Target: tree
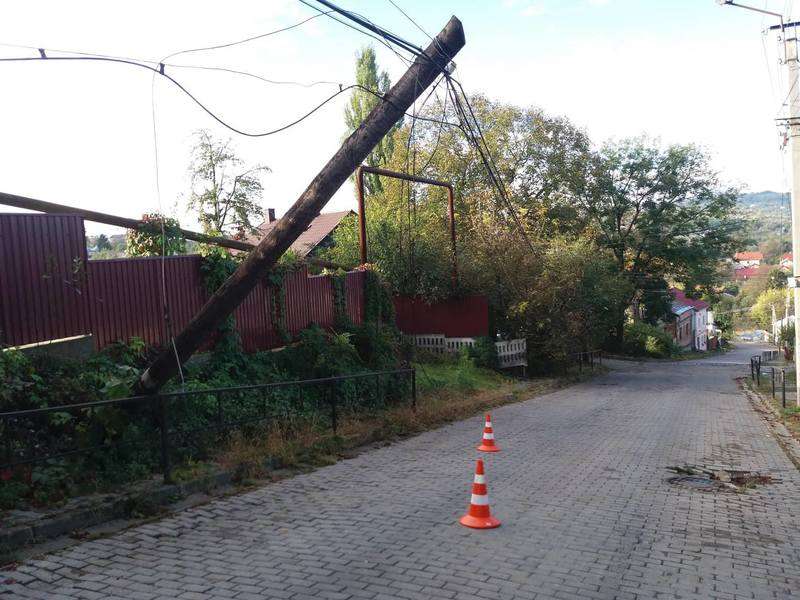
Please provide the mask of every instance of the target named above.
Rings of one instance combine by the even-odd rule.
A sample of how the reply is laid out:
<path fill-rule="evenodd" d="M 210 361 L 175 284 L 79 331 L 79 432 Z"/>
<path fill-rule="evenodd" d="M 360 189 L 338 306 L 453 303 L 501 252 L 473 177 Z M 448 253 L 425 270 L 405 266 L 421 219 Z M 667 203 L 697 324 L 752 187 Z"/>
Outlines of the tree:
<path fill-rule="evenodd" d="M 586 231 L 592 231 L 600 244 L 612 252 L 619 272 L 624 274 L 634 287 L 634 294 L 643 289 L 647 281 L 670 278 L 683 284 L 688 294 L 710 287 L 720 280 L 719 264 L 721 260 L 732 255 L 741 245 L 741 234 L 744 223 L 736 211 L 737 189 L 723 186 L 709 164 L 709 158 L 703 151 L 692 145 L 672 145 L 665 148 L 645 137 L 607 144 L 598 151 L 587 166 L 584 176 L 576 179 L 575 197 Z M 624 315 L 619 314 L 616 340 L 621 343 Z"/>
<path fill-rule="evenodd" d="M 179 224 L 177 220 L 158 213 L 147 213 L 142 216 L 142 224 L 137 229 L 128 231 L 126 238 L 126 254 L 133 257 L 140 256 L 156 256 L 182 254 L 185 250 L 185 241 L 180 232 Z"/>
<path fill-rule="evenodd" d="M 788 276 L 786 272 L 779 268 L 771 269 L 768 275 L 768 285 L 767 283 L 769 289 L 781 289 L 787 287 L 788 280 Z"/>
<path fill-rule="evenodd" d="M 241 235 L 255 230 L 254 219 L 263 219 L 263 210 L 258 202 L 261 197 L 263 189 L 260 175 L 269 171 L 268 167 L 260 165 L 244 168 L 242 160 L 238 158 L 232 148 L 230 139 L 223 141 L 215 140 L 207 130 L 201 130 L 196 133 L 196 142 L 192 152 L 190 167 L 191 183 L 192 189 L 188 204 L 189 208 L 195 211 L 204 232 L 210 235 Z"/>
<path fill-rule="evenodd" d="M 356 84 L 361 87 L 353 90 L 349 103 L 345 109 L 345 120 L 348 135 L 352 133 L 363 121 L 369 113 L 382 99 L 378 96 L 387 93 L 392 85 L 387 72 L 378 70 L 375 51 L 372 46 L 361 48 L 356 57 Z M 386 165 L 392 155 L 394 147 L 392 134 L 396 128 L 400 126 L 401 121 L 383 138 L 368 156 L 365 163 L 373 167 L 380 167 Z M 382 190 L 382 186 L 378 177 L 369 173 L 365 178 L 365 191 L 369 194 L 373 194 Z"/>
<path fill-rule="evenodd" d="M 776 317 L 783 318 L 786 304 L 786 290 L 780 289 L 769 289 L 759 295 L 751 310 L 751 315 L 756 324 L 763 329 L 771 330 L 773 313 L 773 308 Z M 789 314 L 794 314 L 790 303 Z"/>
<path fill-rule="evenodd" d="M 96 239 L 96 248 L 98 251 L 111 250 L 111 245 L 108 238 L 105 234 L 99 234 Z"/>

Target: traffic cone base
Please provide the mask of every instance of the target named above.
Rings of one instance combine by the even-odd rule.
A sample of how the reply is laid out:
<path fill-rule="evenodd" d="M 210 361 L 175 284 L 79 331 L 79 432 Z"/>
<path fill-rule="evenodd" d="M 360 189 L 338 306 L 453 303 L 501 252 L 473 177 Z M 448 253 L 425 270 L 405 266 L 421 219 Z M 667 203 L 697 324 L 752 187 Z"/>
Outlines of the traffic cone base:
<path fill-rule="evenodd" d="M 485 425 L 481 444 L 476 449 L 483 452 L 499 452 L 500 448 L 495 445 L 492 423 L 490 414 L 487 414 L 485 418 Z"/>
<path fill-rule="evenodd" d="M 488 492 L 485 478 L 484 467 L 482 459 L 478 459 L 476 465 L 469 508 L 467 512 L 459 521 L 462 525 L 472 528 L 481 529 L 497 528 L 501 524 L 499 520 L 491 516 L 489 504 Z"/>
<path fill-rule="evenodd" d="M 499 527 L 501 524 L 499 520 L 491 516 L 487 517 L 474 517 L 468 514 L 461 517 L 459 522 L 464 526 L 477 529 L 486 529 Z"/>
<path fill-rule="evenodd" d="M 487 445 L 484 443 L 480 444 L 482 445 L 477 446 L 477 450 L 484 452 L 498 452 L 500 451 L 499 447 L 493 445 L 491 446 Z"/>

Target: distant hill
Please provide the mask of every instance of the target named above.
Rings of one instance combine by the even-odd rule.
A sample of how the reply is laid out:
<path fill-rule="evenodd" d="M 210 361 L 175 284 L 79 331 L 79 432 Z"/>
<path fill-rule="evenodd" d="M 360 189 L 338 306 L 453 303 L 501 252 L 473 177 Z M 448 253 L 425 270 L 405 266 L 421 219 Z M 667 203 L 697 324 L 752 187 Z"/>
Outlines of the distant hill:
<path fill-rule="evenodd" d="M 777 262 L 781 254 L 790 250 L 790 238 L 791 218 L 789 193 L 782 193 L 770 191 L 744 194 L 738 198 L 737 202 L 743 213 L 749 218 L 750 224 L 748 231 L 748 236 L 753 242 L 748 249 L 763 251 L 767 262 L 773 264 Z"/>
<path fill-rule="evenodd" d="M 740 206 L 744 208 L 749 208 L 765 210 L 776 210 L 789 205 L 789 192 L 782 193 L 771 191 L 763 191 L 761 192 L 743 194 L 737 200 Z M 784 210 L 788 210 L 786 207 Z"/>

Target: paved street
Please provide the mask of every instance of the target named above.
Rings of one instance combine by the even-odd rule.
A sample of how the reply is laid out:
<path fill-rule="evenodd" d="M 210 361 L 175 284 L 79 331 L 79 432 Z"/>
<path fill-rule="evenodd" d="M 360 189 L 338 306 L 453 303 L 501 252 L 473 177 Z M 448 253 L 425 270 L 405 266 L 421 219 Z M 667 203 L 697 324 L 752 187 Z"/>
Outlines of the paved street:
<path fill-rule="evenodd" d="M 485 459 L 493 513 L 504 523 L 498 530 L 469 531 L 456 522 L 467 507 L 482 419 L 476 417 L 265 488 L 186 511 L 167 519 L 31 561 L 5 576 L 21 582 L 1 589 L 11 597 L 58 598 L 234 598 L 244 600 L 271 598 L 385 599 L 682 598 L 788 598 L 800 593 L 800 476 L 732 378 L 743 373 L 752 348 L 746 347 L 725 356 L 728 367 L 712 360 L 675 363 L 616 363 L 615 371 L 592 382 L 494 411 L 495 438 L 502 451 Z M 706 493 L 669 485 L 667 466 L 686 463 L 718 465 L 769 472 L 783 481 L 743 493 Z"/>

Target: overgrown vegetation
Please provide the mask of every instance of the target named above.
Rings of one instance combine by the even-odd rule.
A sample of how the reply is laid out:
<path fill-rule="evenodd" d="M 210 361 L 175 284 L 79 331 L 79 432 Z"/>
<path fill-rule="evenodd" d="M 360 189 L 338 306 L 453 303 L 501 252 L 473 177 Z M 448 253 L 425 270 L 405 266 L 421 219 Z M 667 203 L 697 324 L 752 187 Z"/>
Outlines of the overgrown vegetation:
<path fill-rule="evenodd" d="M 136 229 L 128 231 L 126 238 L 126 254 L 132 257 L 184 254 L 186 245 L 181 233 L 179 223 L 176 219 L 157 213 L 146 213 L 141 217 L 142 224 Z"/>
<path fill-rule="evenodd" d="M 342 441 L 331 434 L 329 393 L 336 394 L 342 436 L 375 437 L 406 433 L 465 413 L 450 409 L 442 398 L 459 398 L 462 411 L 475 409 L 469 399 L 472 393 L 487 389 L 510 390 L 511 380 L 479 365 L 496 361 L 487 342 L 458 357 L 422 356 L 415 361 L 420 398 L 429 404 L 423 416 L 410 413 L 410 379 L 390 375 L 340 382 L 333 388 L 314 386 L 234 393 L 226 396 L 200 393 L 167 401 L 173 459 L 177 465 L 194 465 L 219 459 L 225 466 L 237 461 L 235 468 L 244 479 L 253 476 L 254 463 L 245 456 L 259 456 L 262 467 L 266 451 L 275 466 L 292 466 L 320 453 L 320 443 L 340 447 Z M 158 402 L 102 406 L 89 409 L 67 409 L 68 405 L 130 396 L 139 370 L 155 350 L 134 339 L 128 344 L 116 344 L 83 363 L 9 350 L 0 354 L 0 375 L 8 383 L 0 392 L 0 412 L 49 407 L 65 407 L 43 416 L 25 417 L 4 422 L 0 434 L 13 456 L 24 447 L 39 454 L 94 449 L 36 464 L 22 464 L 0 472 L 0 508 L 52 504 L 79 494 L 109 489 L 160 471 Z M 395 369 L 413 354 L 394 328 L 386 323 L 369 323 L 329 333 L 315 326 L 302 332 L 298 340 L 281 351 L 246 354 L 231 348 L 210 353 L 203 360 L 185 365 L 185 385 L 173 384 L 166 392 L 180 388 L 193 393 L 251 383 L 280 382 Z M 244 423 L 223 435 L 213 430 L 221 411 L 226 422 Z M 264 442 L 264 426 L 276 439 Z"/>
<path fill-rule="evenodd" d="M 671 336 L 661 328 L 642 322 L 636 322 L 625 325 L 623 349 L 624 353 L 631 356 L 646 356 L 656 358 L 666 358 L 677 356 L 681 352 L 680 347 L 676 345 Z"/>
<path fill-rule="evenodd" d="M 719 180 L 705 151 L 692 145 L 664 144 L 644 136 L 597 145 L 566 117 L 550 115 L 538 108 L 513 106 L 479 95 L 468 98 L 508 195 L 508 205 L 501 201 L 479 155 L 457 128 L 441 127 L 437 120 L 459 121 L 453 107 L 431 99 L 423 115 L 435 120 L 405 123 L 385 138 L 379 159 L 383 167 L 453 183 L 455 191 L 459 283 L 452 283 L 453 256 L 448 231 L 446 190 L 392 179 L 368 182 L 366 208 L 370 260 L 394 293 L 435 301 L 467 294 L 480 294 L 489 297 L 493 332 L 504 338 L 526 337 L 533 372 L 561 363 L 567 354 L 599 347 L 621 350 L 625 323 L 634 309 L 645 322 L 660 327 L 671 320 L 670 286 L 678 284 L 692 297 L 716 293 L 724 275 L 719 263 L 745 244 L 744 220 L 736 205 L 737 189 Z M 354 221 L 339 227 L 324 257 L 341 265 L 356 266 L 359 260 L 358 229 Z M 374 58 L 369 58 L 369 71 L 377 74 Z M 367 64 L 359 58 L 359 74 Z"/>

